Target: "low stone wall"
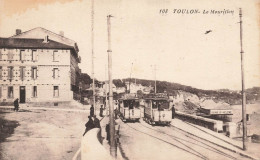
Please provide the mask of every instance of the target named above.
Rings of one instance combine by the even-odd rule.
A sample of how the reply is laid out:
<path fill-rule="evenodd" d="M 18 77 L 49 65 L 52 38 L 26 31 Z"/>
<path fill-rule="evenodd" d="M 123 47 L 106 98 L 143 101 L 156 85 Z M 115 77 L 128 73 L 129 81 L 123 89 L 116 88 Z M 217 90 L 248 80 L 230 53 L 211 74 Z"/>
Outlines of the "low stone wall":
<path fill-rule="evenodd" d="M 179 111 L 174 112 L 176 113 L 176 117 L 185 121 L 187 121 L 194 124 L 199 125 L 212 130 L 218 132 L 222 132 L 223 130 L 223 122 L 218 120 L 215 120 L 211 119 L 198 116 L 184 113 Z"/>
<path fill-rule="evenodd" d="M 110 155 L 108 151 L 101 145 L 100 141 L 99 132 L 100 134 L 100 130 L 99 128 L 95 128 L 90 130 L 89 130 L 82 139 L 81 142 L 81 160 L 113 160 L 113 159 Z"/>

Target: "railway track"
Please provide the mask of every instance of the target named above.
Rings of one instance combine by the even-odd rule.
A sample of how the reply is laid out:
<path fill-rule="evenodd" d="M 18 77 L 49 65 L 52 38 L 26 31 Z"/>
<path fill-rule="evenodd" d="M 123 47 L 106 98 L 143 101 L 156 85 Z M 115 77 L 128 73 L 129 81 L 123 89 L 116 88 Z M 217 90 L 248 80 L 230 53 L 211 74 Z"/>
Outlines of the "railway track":
<path fill-rule="evenodd" d="M 185 131 L 179 128 L 172 125 L 168 127 L 152 127 L 145 123 L 141 122 L 142 123 L 125 123 L 127 126 L 136 131 L 161 141 L 186 152 L 195 156 L 200 159 L 212 159 L 213 155 L 218 157 L 218 159 L 222 158 L 227 159 L 248 159 L 244 157 L 242 157 L 234 152 L 228 148 L 217 144 L 208 140 Z M 149 132 L 145 132 L 142 128 L 145 128 L 150 130 Z"/>

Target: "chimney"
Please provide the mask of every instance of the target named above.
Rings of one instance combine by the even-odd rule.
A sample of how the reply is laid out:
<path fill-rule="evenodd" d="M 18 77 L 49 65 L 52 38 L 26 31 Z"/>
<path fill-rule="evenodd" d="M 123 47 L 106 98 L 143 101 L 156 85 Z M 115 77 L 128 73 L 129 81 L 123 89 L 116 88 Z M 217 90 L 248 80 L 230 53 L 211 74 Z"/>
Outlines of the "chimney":
<path fill-rule="evenodd" d="M 49 41 L 49 36 L 47 34 L 44 38 L 43 44 L 44 43 L 48 43 Z"/>
<path fill-rule="evenodd" d="M 59 34 L 60 36 L 64 37 L 64 31 L 60 31 Z"/>
<path fill-rule="evenodd" d="M 16 35 L 22 34 L 20 33 L 22 32 L 21 29 L 16 29 Z"/>

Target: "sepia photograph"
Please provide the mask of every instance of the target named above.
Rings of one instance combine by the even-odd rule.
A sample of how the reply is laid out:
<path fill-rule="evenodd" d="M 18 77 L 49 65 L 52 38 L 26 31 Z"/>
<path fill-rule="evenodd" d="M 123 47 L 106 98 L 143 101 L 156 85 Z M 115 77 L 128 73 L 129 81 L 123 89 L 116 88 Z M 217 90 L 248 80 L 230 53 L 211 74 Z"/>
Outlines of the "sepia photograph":
<path fill-rule="evenodd" d="M 129 0 L 0 0 L 0 160 L 188 160 L 260 160 L 260 0 Z"/>

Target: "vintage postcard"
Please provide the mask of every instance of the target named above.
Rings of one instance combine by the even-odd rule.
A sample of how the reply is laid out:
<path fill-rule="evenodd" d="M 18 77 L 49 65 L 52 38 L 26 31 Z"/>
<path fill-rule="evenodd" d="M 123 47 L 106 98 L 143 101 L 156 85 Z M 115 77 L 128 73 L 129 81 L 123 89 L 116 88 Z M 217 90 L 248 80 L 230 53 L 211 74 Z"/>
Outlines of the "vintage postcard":
<path fill-rule="evenodd" d="M 260 4 L 259 0 L 246 1 L 242 0 L 110 0 L 0 0 L 0 160 L 46 159 L 57 160 L 63 159 L 100 160 L 114 159 L 131 160 L 207 159 L 212 160 L 225 159 L 260 159 Z"/>

